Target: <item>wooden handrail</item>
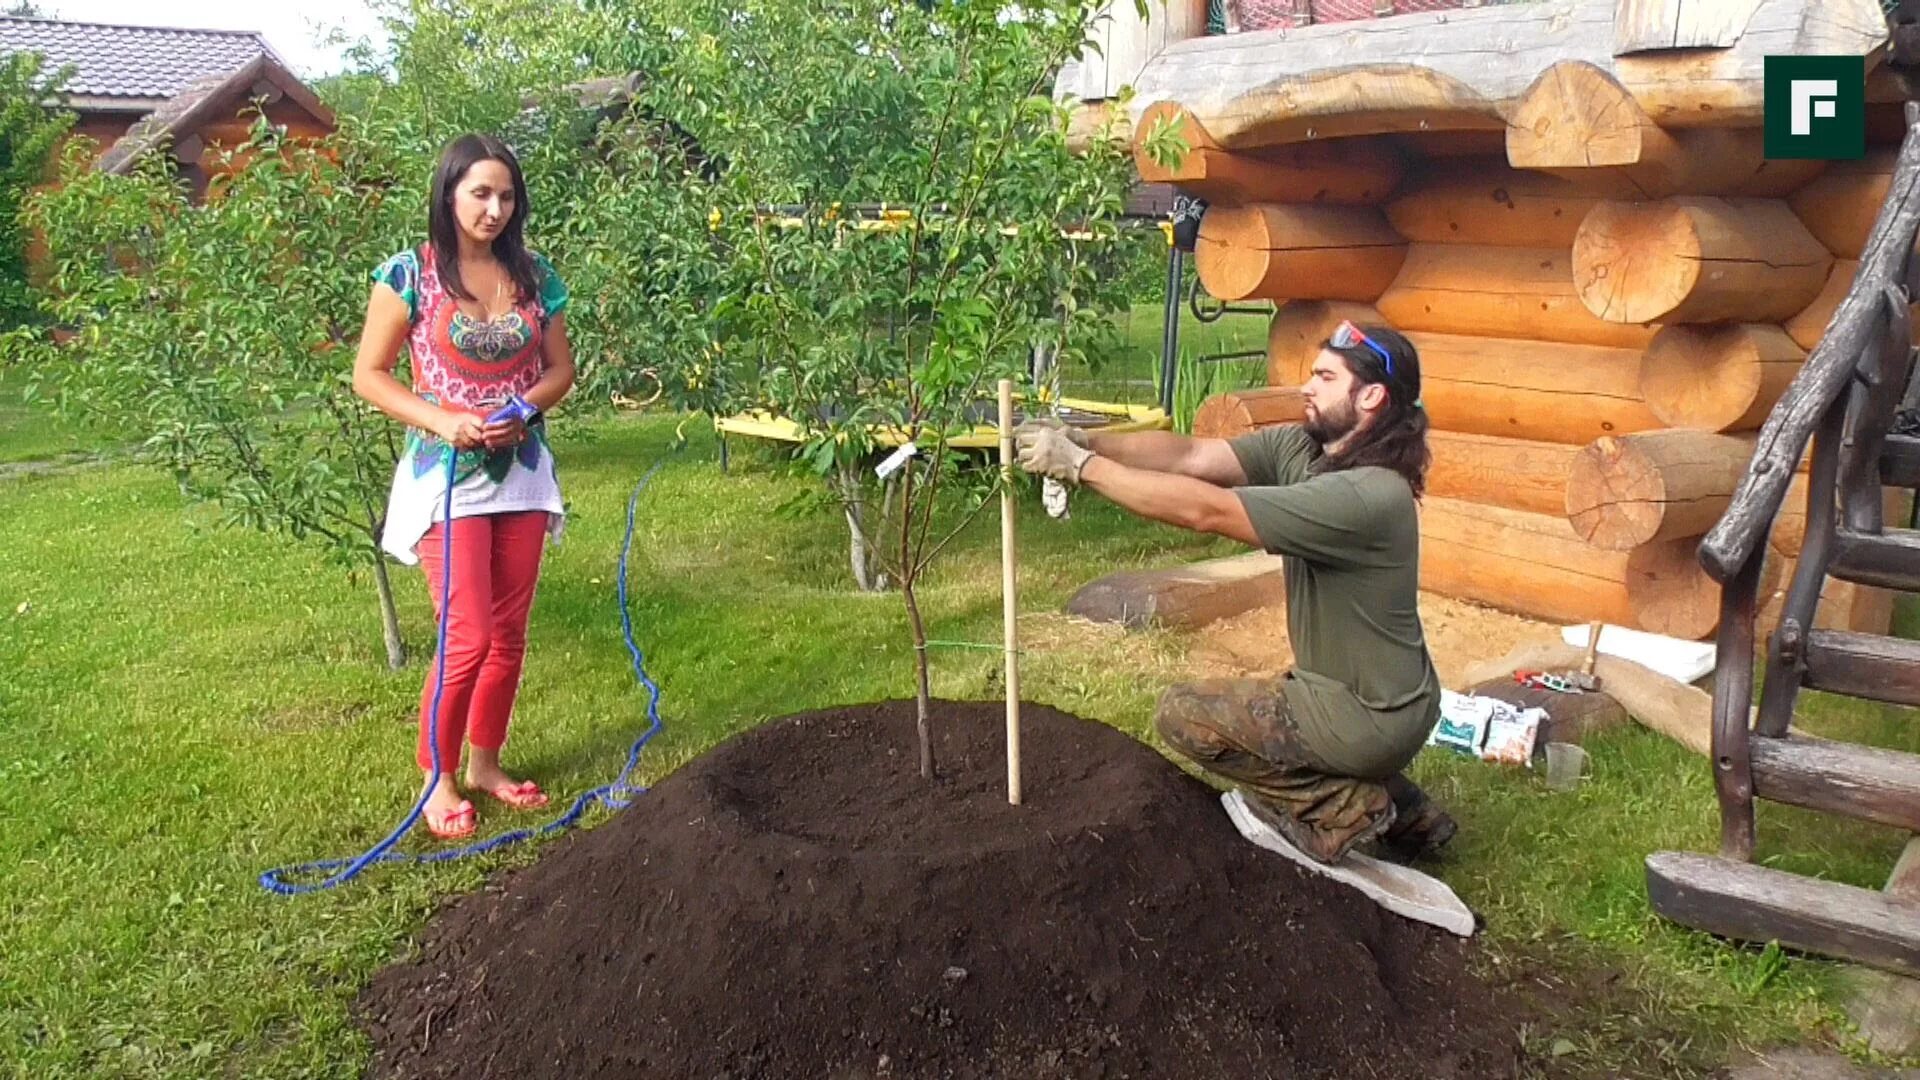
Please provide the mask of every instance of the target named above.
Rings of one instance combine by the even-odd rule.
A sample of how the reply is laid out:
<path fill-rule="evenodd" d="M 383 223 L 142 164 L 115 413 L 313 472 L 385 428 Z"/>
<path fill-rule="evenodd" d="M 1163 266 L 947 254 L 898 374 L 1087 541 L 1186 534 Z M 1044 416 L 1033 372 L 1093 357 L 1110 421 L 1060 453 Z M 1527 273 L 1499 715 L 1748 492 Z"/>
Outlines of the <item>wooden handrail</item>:
<path fill-rule="evenodd" d="M 1848 387 L 1868 349 L 1874 347 L 1887 322 L 1887 290 L 1905 290 L 1916 237 L 1920 232 L 1920 115 L 1909 105 L 1909 130 L 1899 153 L 1888 196 L 1877 217 L 1853 283 L 1822 338 L 1760 430 L 1751 465 L 1724 514 L 1700 545 L 1699 556 L 1706 571 L 1723 585 L 1732 582 L 1743 566 L 1760 552 L 1810 437 L 1826 411 Z"/>

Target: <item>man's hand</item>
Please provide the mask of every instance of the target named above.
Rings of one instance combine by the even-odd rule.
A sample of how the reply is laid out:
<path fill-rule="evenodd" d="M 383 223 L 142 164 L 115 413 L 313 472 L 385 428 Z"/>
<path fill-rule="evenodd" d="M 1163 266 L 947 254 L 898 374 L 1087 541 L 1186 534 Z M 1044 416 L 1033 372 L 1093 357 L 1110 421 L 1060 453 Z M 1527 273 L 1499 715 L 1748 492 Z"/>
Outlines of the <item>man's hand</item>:
<path fill-rule="evenodd" d="M 1026 424 L 1015 434 L 1019 450 L 1019 465 L 1029 473 L 1046 476 L 1070 484 L 1078 484 L 1081 471 L 1087 461 L 1095 456 L 1093 452 L 1075 443 L 1063 429 L 1042 426 L 1029 430 Z"/>
<path fill-rule="evenodd" d="M 1089 436 L 1084 432 L 1056 418 L 1050 417 L 1037 417 L 1023 422 L 1013 430 L 1017 442 L 1042 430 L 1049 430 L 1061 432 L 1078 447 L 1090 449 Z"/>

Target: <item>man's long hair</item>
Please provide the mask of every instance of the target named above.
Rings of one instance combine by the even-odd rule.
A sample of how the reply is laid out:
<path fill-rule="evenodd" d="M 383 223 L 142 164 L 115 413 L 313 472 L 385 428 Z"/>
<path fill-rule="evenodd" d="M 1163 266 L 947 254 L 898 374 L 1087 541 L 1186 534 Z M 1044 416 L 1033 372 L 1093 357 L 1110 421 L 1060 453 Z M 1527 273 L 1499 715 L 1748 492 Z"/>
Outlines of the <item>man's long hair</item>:
<path fill-rule="evenodd" d="M 524 226 L 531 209 L 527 186 L 516 157 L 504 142 L 490 135 L 468 134 L 455 138 L 443 150 L 433 176 L 429 220 L 429 235 L 441 284 L 454 298 L 476 300 L 461 278 L 459 263 L 459 229 L 453 209 L 456 187 L 475 164 L 489 160 L 501 162 L 509 171 L 514 191 L 514 206 L 507 224 L 490 244 L 491 250 L 517 286 L 519 303 L 538 295 L 535 264 L 524 242 Z"/>
<path fill-rule="evenodd" d="M 1394 470 L 1405 479 L 1417 499 L 1424 493 L 1425 476 L 1432 460 L 1427 441 L 1429 418 L 1419 403 L 1421 392 L 1420 361 L 1415 347 L 1401 333 L 1380 325 L 1360 326 L 1361 333 L 1391 354 L 1393 373 L 1389 375 L 1382 357 L 1364 344 L 1339 349 L 1326 342 L 1323 347 L 1344 358 L 1356 381 L 1355 391 L 1367 384 L 1383 384 L 1388 395 L 1385 405 L 1361 425 L 1337 453 L 1326 453 L 1316 464 L 1315 471 L 1327 472 L 1364 466 L 1378 466 Z"/>

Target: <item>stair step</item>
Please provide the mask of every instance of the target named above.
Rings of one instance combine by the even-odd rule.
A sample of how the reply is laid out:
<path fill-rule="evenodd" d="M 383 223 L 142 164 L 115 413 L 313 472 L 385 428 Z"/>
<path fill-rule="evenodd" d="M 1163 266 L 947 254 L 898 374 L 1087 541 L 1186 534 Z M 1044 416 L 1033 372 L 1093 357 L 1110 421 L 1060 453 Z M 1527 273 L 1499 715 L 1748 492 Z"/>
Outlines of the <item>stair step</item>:
<path fill-rule="evenodd" d="M 1920 487 L 1920 436 L 1887 435 L 1883 449 L 1881 460 L 1881 481 L 1885 485 L 1912 488 Z"/>
<path fill-rule="evenodd" d="M 1920 641 L 1849 632 L 1817 630 L 1809 633 L 1805 649 L 1806 671 L 1802 685 L 1815 689 L 1896 704 L 1920 706 Z"/>
<path fill-rule="evenodd" d="M 1750 760 L 1755 795 L 1773 801 L 1920 832 L 1920 755 L 1794 734 L 1779 738 L 1756 736 L 1750 742 Z"/>
<path fill-rule="evenodd" d="M 1904 529 L 1890 529 L 1882 534 L 1863 534 L 1841 531 L 1836 538 L 1834 557 L 1828 569 L 1830 576 L 1857 583 L 1920 593 L 1920 532 Z"/>
<path fill-rule="evenodd" d="M 1889 897 L 1886 893 L 1806 877 L 1743 862 L 1695 853 L 1657 852 L 1646 859 L 1647 886 L 1653 910 L 1671 921 L 1721 936 L 1749 942 L 1779 941 L 1782 945 L 1807 952 L 1850 960 L 1907 975 L 1920 976 L 1920 904 Z"/>

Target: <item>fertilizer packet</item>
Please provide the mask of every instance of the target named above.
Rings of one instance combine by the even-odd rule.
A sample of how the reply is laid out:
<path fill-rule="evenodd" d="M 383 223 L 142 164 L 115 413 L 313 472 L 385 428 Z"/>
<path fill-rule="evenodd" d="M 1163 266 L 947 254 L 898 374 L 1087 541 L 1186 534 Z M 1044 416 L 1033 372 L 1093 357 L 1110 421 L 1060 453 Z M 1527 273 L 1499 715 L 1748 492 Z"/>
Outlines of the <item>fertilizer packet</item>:
<path fill-rule="evenodd" d="M 1530 767 L 1534 747 L 1541 723 L 1546 717 L 1545 711 L 1537 707 L 1524 710 L 1515 710 L 1501 702 L 1502 708 L 1496 710 L 1487 727 L 1485 740 L 1478 754 L 1483 760 L 1500 764 Z"/>
<path fill-rule="evenodd" d="M 1429 737 L 1427 744 L 1471 755 L 1477 755 L 1484 740 L 1497 703 L 1493 699 L 1459 694 L 1442 689 L 1441 719 Z"/>

